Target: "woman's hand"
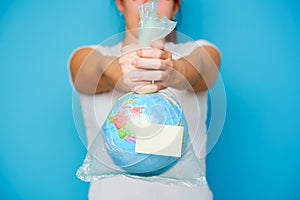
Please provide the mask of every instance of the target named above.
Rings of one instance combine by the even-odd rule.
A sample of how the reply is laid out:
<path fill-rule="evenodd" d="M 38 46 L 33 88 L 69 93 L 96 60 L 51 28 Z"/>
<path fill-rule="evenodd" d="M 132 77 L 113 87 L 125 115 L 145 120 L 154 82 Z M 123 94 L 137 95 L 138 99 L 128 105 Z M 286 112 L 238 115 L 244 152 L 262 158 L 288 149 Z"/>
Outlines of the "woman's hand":
<path fill-rule="evenodd" d="M 139 93 L 152 93 L 160 90 L 172 85 L 173 80 L 176 73 L 174 69 L 174 63 L 172 58 L 172 54 L 168 51 L 164 50 L 164 46 L 163 42 L 159 40 L 152 43 L 150 47 L 138 48 L 134 45 L 126 47 L 122 50 L 123 54 L 119 60 L 124 77 L 124 82 L 130 87 L 132 91 Z"/>

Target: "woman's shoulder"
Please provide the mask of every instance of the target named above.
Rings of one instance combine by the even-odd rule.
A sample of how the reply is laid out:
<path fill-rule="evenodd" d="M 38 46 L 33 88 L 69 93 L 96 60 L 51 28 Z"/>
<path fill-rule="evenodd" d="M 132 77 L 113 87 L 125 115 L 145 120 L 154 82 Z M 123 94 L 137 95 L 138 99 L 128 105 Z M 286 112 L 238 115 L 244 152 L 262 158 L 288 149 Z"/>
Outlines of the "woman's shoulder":
<path fill-rule="evenodd" d="M 119 56 L 121 51 L 121 43 L 117 43 L 117 44 L 110 46 L 103 45 L 99 44 L 99 45 L 96 44 L 84 45 L 77 47 L 75 51 L 77 51 L 81 49 L 85 49 L 87 48 L 95 50 L 105 56 Z"/>
<path fill-rule="evenodd" d="M 182 42 L 178 43 L 174 43 L 172 42 L 166 43 L 166 44 L 165 48 L 173 53 L 174 56 L 175 54 L 175 57 L 182 57 L 188 55 L 197 48 L 206 46 L 210 46 L 213 47 L 218 50 L 217 46 L 211 42 L 207 40 L 203 39 L 198 39 L 200 40 Z"/>
<path fill-rule="evenodd" d="M 189 41 L 177 43 L 170 42 L 166 43 L 166 47 L 173 48 L 181 49 L 183 48 L 187 48 L 203 46 L 212 46 L 216 48 L 217 48 L 216 45 L 209 41 L 204 39 L 198 39 L 200 40 L 190 41 Z"/>
<path fill-rule="evenodd" d="M 174 59 L 179 59 L 177 58 L 183 57 L 188 55 L 197 48 L 203 46 L 207 46 L 207 45 L 211 46 L 215 46 L 210 42 L 206 40 L 200 39 L 201 40 L 189 41 L 177 43 L 170 42 L 166 43 L 165 47 L 168 51 L 172 52 Z"/>

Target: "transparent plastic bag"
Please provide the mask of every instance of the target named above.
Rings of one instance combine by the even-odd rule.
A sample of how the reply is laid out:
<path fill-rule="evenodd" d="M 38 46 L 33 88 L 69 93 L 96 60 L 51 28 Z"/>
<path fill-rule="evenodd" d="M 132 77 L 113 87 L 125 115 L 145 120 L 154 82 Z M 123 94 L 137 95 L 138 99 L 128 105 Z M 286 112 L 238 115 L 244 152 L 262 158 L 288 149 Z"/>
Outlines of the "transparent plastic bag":
<path fill-rule="evenodd" d="M 89 148 L 85 161 L 76 174 L 81 180 L 88 181 L 93 181 L 115 176 L 124 176 L 153 182 L 157 182 L 176 185 L 195 186 L 206 184 L 205 174 L 200 162 L 194 153 L 191 141 L 189 137 L 187 125 L 184 114 L 179 104 L 169 95 L 163 92 L 144 95 L 133 93 L 126 94 L 115 104 L 98 134 Z M 147 124 L 155 124 L 162 123 L 162 127 L 171 125 L 183 126 L 182 151 L 180 157 L 150 154 L 136 153 L 134 148 L 136 144 L 135 139 L 134 130 L 139 127 L 138 123 Z M 133 112 L 139 111 L 142 107 L 145 110 L 134 116 Z M 150 137 L 156 136 L 156 132 L 150 133 Z"/>
<path fill-rule="evenodd" d="M 150 45 L 152 41 L 163 38 L 171 32 L 176 26 L 177 22 L 172 21 L 165 17 L 158 16 L 156 13 L 157 7 L 157 0 L 153 1 L 151 1 L 140 6 L 139 5 L 140 22 L 139 27 L 139 31 L 138 35 L 139 35 L 138 41 L 139 39 L 139 44 L 143 46 L 148 46 Z"/>

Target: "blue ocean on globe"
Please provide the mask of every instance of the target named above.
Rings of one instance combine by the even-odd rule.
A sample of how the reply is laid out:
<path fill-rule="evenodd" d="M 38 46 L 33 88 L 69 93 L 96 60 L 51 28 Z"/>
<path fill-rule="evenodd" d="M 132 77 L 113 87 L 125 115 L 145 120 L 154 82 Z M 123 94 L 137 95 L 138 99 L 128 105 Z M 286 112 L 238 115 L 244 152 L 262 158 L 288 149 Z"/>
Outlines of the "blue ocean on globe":
<path fill-rule="evenodd" d="M 107 151 L 114 163 L 128 173 L 142 175 L 152 175 L 163 172 L 175 164 L 181 158 L 175 157 L 149 154 L 135 153 L 135 147 L 136 140 L 135 131 L 135 127 L 141 124 L 157 124 L 177 126 L 183 126 L 184 134 L 183 139 L 182 154 L 184 154 L 187 145 L 188 135 L 188 129 L 185 117 L 182 109 L 178 102 L 168 94 L 163 92 L 158 92 L 150 94 L 145 94 L 129 93 L 123 96 L 115 103 L 102 127 L 102 131 L 104 135 L 105 146 Z"/>

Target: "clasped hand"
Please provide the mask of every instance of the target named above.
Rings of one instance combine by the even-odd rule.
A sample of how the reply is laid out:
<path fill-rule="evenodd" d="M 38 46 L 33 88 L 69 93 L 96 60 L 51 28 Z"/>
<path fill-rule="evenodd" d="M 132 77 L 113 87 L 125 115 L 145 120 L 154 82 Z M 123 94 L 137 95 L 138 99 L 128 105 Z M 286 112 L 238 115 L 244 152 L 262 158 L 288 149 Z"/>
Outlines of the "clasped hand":
<path fill-rule="evenodd" d="M 146 47 L 140 48 L 135 45 L 131 45 L 127 46 L 122 49 L 122 54 L 119 60 L 124 78 L 124 83 L 133 91 L 139 93 L 151 93 L 156 92 L 165 88 L 172 85 L 172 81 L 175 77 L 174 63 L 172 58 L 172 54 L 168 51 L 164 49 L 164 43 L 160 40 L 158 41 L 152 42 L 150 47 Z"/>

